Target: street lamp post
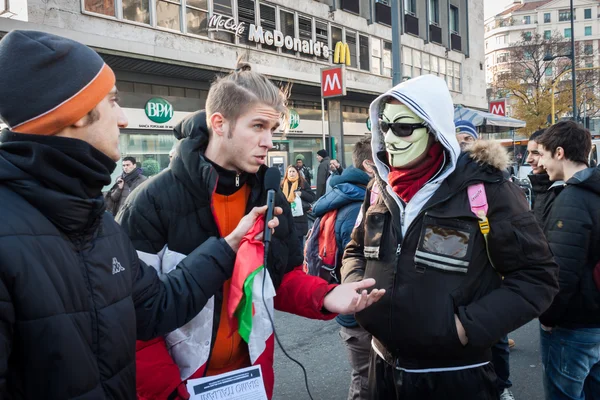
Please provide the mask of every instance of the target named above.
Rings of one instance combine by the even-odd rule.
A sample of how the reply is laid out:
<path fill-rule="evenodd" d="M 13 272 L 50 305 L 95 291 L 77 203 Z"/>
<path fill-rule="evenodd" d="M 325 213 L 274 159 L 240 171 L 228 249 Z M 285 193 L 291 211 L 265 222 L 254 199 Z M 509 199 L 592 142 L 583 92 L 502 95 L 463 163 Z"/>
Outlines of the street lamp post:
<path fill-rule="evenodd" d="M 392 26 L 392 72 L 393 86 L 399 85 L 402 81 L 401 52 L 401 40 L 400 17 L 400 7 L 399 0 L 391 0 Z"/>
<path fill-rule="evenodd" d="M 575 17 L 574 12 L 573 0 L 570 0 L 571 32 L 571 46 L 572 78 L 572 100 L 573 120 L 577 122 L 577 113 L 576 90 L 576 78 L 575 55 L 575 44 L 574 37 L 575 33 L 574 28 L 574 21 Z"/>

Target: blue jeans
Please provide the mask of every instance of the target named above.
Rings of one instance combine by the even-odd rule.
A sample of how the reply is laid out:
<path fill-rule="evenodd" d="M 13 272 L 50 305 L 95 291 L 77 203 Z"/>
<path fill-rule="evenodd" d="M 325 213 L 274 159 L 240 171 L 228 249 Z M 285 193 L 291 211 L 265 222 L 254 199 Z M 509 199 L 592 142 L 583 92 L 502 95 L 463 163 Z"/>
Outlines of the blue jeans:
<path fill-rule="evenodd" d="M 589 328 L 567 329 L 556 326 L 550 333 L 540 329 L 542 362 L 544 373 L 544 387 L 547 400 L 560 400 L 564 399 L 575 400 L 600 400 L 600 328 Z"/>
<path fill-rule="evenodd" d="M 500 393 L 505 389 L 509 388 L 513 385 L 509 378 L 510 376 L 510 366 L 509 361 L 510 351 L 508 343 L 508 336 L 505 336 L 497 343 L 492 347 L 492 361 L 497 377 L 496 383 Z"/>

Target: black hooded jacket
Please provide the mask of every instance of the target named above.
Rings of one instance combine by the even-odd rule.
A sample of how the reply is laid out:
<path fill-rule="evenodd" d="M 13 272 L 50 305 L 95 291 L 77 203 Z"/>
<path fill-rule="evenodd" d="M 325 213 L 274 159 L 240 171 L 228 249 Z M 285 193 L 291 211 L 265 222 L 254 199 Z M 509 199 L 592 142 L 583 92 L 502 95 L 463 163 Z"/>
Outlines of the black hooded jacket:
<path fill-rule="evenodd" d="M 535 216 L 539 224 L 544 227 L 549 217 L 553 202 L 563 189 L 563 185 L 559 183 L 555 183 L 550 180 L 548 174 L 545 173 L 541 174 L 530 174 L 528 177 L 531 183 L 533 195 L 532 202 L 532 208 Z"/>
<path fill-rule="evenodd" d="M 208 259 L 204 249 L 214 247 L 229 249 L 225 242 L 214 239 L 194 251 L 180 263 L 176 271 L 160 279 L 154 270 L 139 260 L 128 237 L 105 210 L 101 189 L 109 183 L 115 163 L 85 142 L 68 138 L 18 134 L 4 129 L 0 138 L 0 317 L 0 399 L 135 399 L 135 337 L 147 340 L 183 325 L 200 311 L 206 300 L 197 282 L 209 282 L 210 278 L 201 274 L 198 265 L 214 264 L 216 269 L 227 271 L 233 269 L 234 253 L 223 251 L 221 256 Z"/>
<path fill-rule="evenodd" d="M 517 186 L 503 178 L 500 168 L 489 163 L 496 153 L 504 150 L 499 145 L 480 141 L 470 152 L 462 153 L 452 174 L 447 177 L 424 206 L 403 235 L 398 221 L 405 221 L 396 202 L 386 189 L 387 184 L 377 173 L 376 180 L 380 195 L 372 205 L 373 181 L 368 189 L 358 223 L 344 254 L 342 272 L 344 283 L 372 277 L 387 292 L 381 300 L 356 315 L 358 323 L 373 335 L 375 348 L 386 361 L 410 369 L 447 368 L 472 365 L 491 360 L 490 348 L 503 336 L 539 315 L 547 308 L 558 289 L 556 278 L 558 270 L 541 229 L 528 209 L 524 196 Z M 466 188 L 477 183 L 484 183 L 489 209 L 487 214 L 491 228 L 488 248 L 476 218 L 471 210 Z M 459 340 L 454 315 L 458 316 L 466 331 L 469 341 L 464 347 Z"/>
<path fill-rule="evenodd" d="M 540 317 L 540 321 L 547 326 L 557 325 L 568 328 L 589 327 L 600 327 L 600 292 L 593 281 L 593 269 L 600 260 L 600 218 L 599 206 L 600 202 L 600 168 L 588 168 L 576 174 L 568 180 L 564 189 L 554 202 L 545 230 L 551 249 L 560 268 L 559 277 L 560 290 L 549 309 Z"/>

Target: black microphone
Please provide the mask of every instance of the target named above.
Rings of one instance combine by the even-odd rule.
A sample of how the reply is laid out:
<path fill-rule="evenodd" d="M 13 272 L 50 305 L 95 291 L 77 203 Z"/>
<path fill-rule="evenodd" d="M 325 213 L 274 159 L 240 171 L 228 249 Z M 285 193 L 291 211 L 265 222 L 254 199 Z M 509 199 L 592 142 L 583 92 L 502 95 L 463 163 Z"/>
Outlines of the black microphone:
<path fill-rule="evenodd" d="M 268 222 L 273 218 L 274 210 L 275 194 L 279 189 L 281 176 L 278 167 L 271 167 L 265 172 L 264 186 L 267 193 L 267 202 L 266 204 L 268 207 L 266 215 L 264 233 L 264 243 L 266 244 L 270 243 L 272 234 L 270 229 L 268 227 Z"/>

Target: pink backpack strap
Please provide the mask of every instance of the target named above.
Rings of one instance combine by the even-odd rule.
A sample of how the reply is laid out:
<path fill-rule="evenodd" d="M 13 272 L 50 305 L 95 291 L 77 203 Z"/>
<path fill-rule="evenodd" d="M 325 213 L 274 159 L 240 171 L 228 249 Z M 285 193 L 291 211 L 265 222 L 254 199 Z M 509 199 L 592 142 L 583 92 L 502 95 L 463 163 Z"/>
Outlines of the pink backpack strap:
<path fill-rule="evenodd" d="M 478 219 L 483 219 L 487 217 L 488 207 L 487 197 L 484 184 L 483 183 L 480 183 L 469 186 L 467 190 L 471 210 L 475 215 Z"/>
<path fill-rule="evenodd" d="M 370 206 L 373 206 L 377 201 L 379 197 L 380 193 L 380 188 L 378 183 L 376 181 L 371 188 L 370 199 Z"/>
<path fill-rule="evenodd" d="M 467 190 L 470 208 L 474 215 L 479 219 L 478 223 L 479 223 L 480 230 L 484 238 L 489 261 L 493 268 L 495 268 L 490 256 L 489 251 L 488 235 L 490 231 L 490 226 L 487 218 L 488 208 L 488 202 L 484 184 L 479 182 L 478 184 L 470 185 Z"/>

